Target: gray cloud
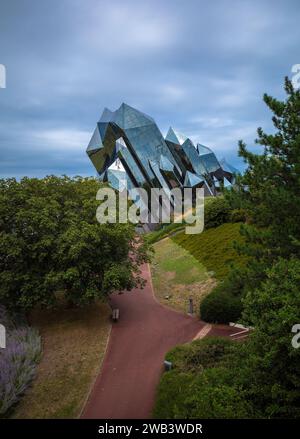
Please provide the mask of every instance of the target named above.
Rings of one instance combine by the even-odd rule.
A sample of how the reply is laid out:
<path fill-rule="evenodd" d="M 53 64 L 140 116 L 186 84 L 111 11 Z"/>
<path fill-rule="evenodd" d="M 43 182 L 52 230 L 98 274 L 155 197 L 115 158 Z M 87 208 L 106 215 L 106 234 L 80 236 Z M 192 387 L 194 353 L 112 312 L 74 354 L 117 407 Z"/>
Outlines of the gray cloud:
<path fill-rule="evenodd" d="M 205 1 L 154 0 L 144 1 L 54 0 L 50 2 L 11 0 L 1 4 L 0 27 L 0 62 L 7 67 L 7 88 L 0 91 L 0 172 L 2 176 L 43 175 L 55 173 L 94 175 L 94 170 L 85 153 L 86 144 L 103 107 L 116 108 L 124 101 L 144 111 L 154 117 L 163 132 L 171 125 L 214 149 L 219 157 L 224 156 L 236 165 L 242 166 L 237 154 L 237 141 L 242 137 L 252 148 L 258 125 L 271 130 L 270 115 L 261 100 L 264 91 L 282 98 L 283 77 L 290 72 L 292 64 L 299 63 L 300 9 L 298 1 L 217 1 L 208 5 Z"/>

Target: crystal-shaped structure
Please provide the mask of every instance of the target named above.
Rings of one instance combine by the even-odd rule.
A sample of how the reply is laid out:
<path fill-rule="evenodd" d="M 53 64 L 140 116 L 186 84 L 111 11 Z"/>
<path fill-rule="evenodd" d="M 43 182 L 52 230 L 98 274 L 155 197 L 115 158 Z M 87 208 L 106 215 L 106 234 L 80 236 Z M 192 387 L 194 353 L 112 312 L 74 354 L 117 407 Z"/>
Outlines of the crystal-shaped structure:
<path fill-rule="evenodd" d="M 87 148 L 87 153 L 102 180 L 107 181 L 114 188 L 120 190 L 141 187 L 147 190 L 154 188 L 162 188 L 167 192 L 173 188 L 198 187 L 203 187 L 206 195 L 212 196 L 218 194 L 222 186 L 234 183 L 234 175 L 239 172 L 223 159 L 220 163 L 211 149 L 199 143 L 196 145 L 187 137 L 170 128 L 165 138 L 164 138 L 154 120 L 149 116 L 124 103 L 115 111 L 104 109 Z"/>

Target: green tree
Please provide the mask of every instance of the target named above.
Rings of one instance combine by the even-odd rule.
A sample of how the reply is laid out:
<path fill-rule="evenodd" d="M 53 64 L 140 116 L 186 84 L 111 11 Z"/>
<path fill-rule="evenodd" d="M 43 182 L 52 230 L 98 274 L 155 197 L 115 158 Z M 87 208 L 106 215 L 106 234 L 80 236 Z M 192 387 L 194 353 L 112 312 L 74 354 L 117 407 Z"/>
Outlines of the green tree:
<path fill-rule="evenodd" d="M 263 154 L 255 154 L 248 151 L 244 143 L 240 142 L 239 153 L 248 165 L 246 172 L 237 179 L 237 190 L 227 192 L 226 196 L 233 208 L 241 208 L 246 211 L 247 223 L 241 227 L 241 232 L 245 238 L 245 243 L 239 246 L 239 251 L 250 256 L 247 270 L 242 274 L 243 282 L 239 282 L 240 289 L 243 294 L 243 321 L 255 327 L 248 343 L 240 349 L 236 376 L 246 388 L 254 404 L 267 417 L 297 417 L 300 413 L 299 351 L 291 346 L 291 327 L 300 322 L 299 282 L 300 266 L 300 229 L 299 225 L 300 209 L 300 91 L 295 91 L 287 77 L 284 84 L 287 98 L 284 103 L 264 94 L 264 101 L 273 112 L 274 134 L 267 134 L 259 127 L 257 143 L 263 146 Z"/>
<path fill-rule="evenodd" d="M 253 322 L 255 328 L 248 341 L 240 350 L 237 362 L 241 366 L 237 367 L 242 375 L 242 381 L 255 406 L 260 408 L 265 417 L 300 417 L 300 349 L 292 346 L 292 327 L 300 322 L 300 261 L 297 257 L 289 260 L 281 259 L 271 268 L 267 270 L 266 277 L 260 287 L 248 293 L 244 301 L 244 319 Z"/>
<path fill-rule="evenodd" d="M 136 246 L 134 242 L 134 228 L 128 224 L 114 224 L 100 225 L 96 219 L 96 209 L 99 204 L 95 197 L 100 184 L 95 178 L 74 178 L 49 176 L 43 179 L 25 178 L 18 182 L 14 179 L 0 179 L 0 303 L 12 308 L 30 309 L 36 305 L 53 306 L 62 292 L 69 302 L 80 305 L 105 296 L 115 289 L 129 289 L 143 282 L 138 273 L 138 266 L 148 258 L 145 245 Z"/>
<path fill-rule="evenodd" d="M 232 208 L 241 208 L 245 213 L 248 223 L 241 226 L 241 232 L 245 239 L 245 243 L 238 246 L 239 251 L 250 256 L 248 267 L 249 271 L 244 283 L 248 289 L 255 287 L 264 279 L 266 270 L 280 257 L 289 257 L 293 255 L 300 256 L 300 230 L 299 226 L 300 208 L 300 90 L 294 90 L 290 81 L 287 77 L 285 81 L 286 101 L 280 101 L 266 94 L 264 96 L 264 101 L 274 114 L 272 119 L 275 129 L 273 134 L 267 134 L 259 127 L 256 143 L 262 146 L 263 150 L 261 154 L 256 154 L 249 151 L 243 141 L 239 141 L 239 154 L 248 165 L 245 173 L 237 178 L 236 190 L 225 191 L 226 198 L 230 203 Z"/>

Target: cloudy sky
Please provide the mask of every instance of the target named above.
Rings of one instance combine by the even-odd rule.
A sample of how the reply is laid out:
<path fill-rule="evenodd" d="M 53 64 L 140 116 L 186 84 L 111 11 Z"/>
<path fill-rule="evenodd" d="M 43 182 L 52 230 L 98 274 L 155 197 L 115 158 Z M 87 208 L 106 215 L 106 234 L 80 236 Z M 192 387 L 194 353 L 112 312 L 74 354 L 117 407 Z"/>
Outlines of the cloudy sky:
<path fill-rule="evenodd" d="M 285 75 L 291 76 L 292 65 L 300 63 L 300 5 L 298 0 L 271 1 L 255 0 L 250 1 L 152 0 L 0 0 L 0 63 L 7 67 L 7 89 L 0 89 L 0 177 L 29 175 L 41 177 L 48 174 L 95 175 L 95 171 L 85 153 L 86 146 L 103 108 L 116 109 L 123 101 L 153 116 L 164 135 L 170 125 L 201 143 L 213 148 L 219 158 L 224 156 L 236 166 L 241 167 L 241 161 L 237 156 L 237 143 L 242 137 L 253 150 L 257 126 L 271 130 L 270 113 L 262 102 L 263 92 L 282 98 L 282 83 Z"/>

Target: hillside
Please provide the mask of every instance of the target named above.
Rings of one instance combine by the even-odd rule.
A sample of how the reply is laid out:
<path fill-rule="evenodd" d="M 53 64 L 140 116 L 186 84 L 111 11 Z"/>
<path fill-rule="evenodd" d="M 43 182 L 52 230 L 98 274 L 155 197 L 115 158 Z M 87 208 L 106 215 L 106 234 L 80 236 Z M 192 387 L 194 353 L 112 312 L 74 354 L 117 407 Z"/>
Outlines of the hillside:
<path fill-rule="evenodd" d="M 219 280 L 223 280 L 229 272 L 230 266 L 233 262 L 237 267 L 245 264 L 246 260 L 245 256 L 240 256 L 234 248 L 234 242 L 242 242 L 243 239 L 239 233 L 240 223 L 225 223 L 220 226 L 206 230 L 202 233 L 197 235 L 188 235 L 183 232 L 181 232 L 171 237 L 174 242 L 182 247 L 197 259 L 200 263 L 204 265 L 207 271 L 212 273 L 215 278 Z"/>

